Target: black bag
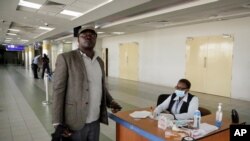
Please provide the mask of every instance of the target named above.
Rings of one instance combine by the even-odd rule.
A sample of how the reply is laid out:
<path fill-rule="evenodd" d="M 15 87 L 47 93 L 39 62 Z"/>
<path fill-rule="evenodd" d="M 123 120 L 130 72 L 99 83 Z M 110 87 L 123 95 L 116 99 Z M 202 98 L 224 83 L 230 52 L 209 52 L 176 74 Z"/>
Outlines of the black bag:
<path fill-rule="evenodd" d="M 69 131 L 70 133 L 70 130 L 67 126 L 63 125 L 58 125 L 56 128 L 55 132 L 51 134 L 52 138 L 52 140 L 50 141 L 71 141 L 71 138 L 69 137 L 64 137 L 63 134 L 65 130 Z"/>
<path fill-rule="evenodd" d="M 238 112 L 234 109 L 232 109 L 231 120 L 232 118 L 232 123 L 239 123 L 239 117 Z"/>

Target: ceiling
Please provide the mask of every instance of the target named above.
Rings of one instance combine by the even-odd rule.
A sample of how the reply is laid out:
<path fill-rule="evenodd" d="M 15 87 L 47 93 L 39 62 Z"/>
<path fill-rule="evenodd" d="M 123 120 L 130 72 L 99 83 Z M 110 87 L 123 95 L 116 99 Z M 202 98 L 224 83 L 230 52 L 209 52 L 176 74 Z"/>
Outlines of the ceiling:
<path fill-rule="evenodd" d="M 6 43 L 19 44 L 29 44 L 46 39 L 53 40 L 63 40 L 68 38 L 72 38 L 73 28 L 78 26 L 87 25 L 91 25 L 96 26 L 99 33 L 98 37 L 116 36 L 122 34 L 126 34 L 176 26 L 192 24 L 215 21 L 218 21 L 250 16 L 250 0 L 115 0 L 108 2 L 111 0 L 24 0 L 42 5 L 40 9 L 33 9 L 18 5 L 21 0 L 0 0 L 0 44 Z M 62 10 L 70 10 L 84 14 L 80 17 L 66 16 L 60 13 Z M 40 27 L 48 27 L 52 29 L 43 29 Z M 18 29 L 19 31 L 8 30 L 10 29 Z"/>

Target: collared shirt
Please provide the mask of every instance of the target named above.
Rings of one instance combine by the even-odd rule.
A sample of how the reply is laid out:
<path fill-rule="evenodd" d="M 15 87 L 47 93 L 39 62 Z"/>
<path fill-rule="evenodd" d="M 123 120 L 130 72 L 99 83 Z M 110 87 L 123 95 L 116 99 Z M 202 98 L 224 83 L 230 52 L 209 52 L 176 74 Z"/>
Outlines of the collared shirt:
<path fill-rule="evenodd" d="M 82 57 L 85 64 L 85 68 L 86 68 L 88 82 L 89 88 L 89 102 L 88 100 L 89 106 L 88 114 L 87 116 L 86 123 L 90 123 L 99 119 L 100 112 L 100 108 L 102 95 L 102 73 L 100 65 L 97 59 L 98 55 L 97 57 L 96 52 L 93 58 L 94 59 L 89 58 L 85 53 L 83 53 L 80 51 Z"/>
<path fill-rule="evenodd" d="M 171 112 L 175 115 L 176 119 L 189 119 L 193 118 L 194 113 L 198 108 L 198 97 L 194 96 L 190 102 L 189 104 L 188 111 L 187 113 L 180 113 L 180 110 L 182 106 L 183 102 L 187 102 L 188 96 L 188 94 L 185 94 L 184 98 L 181 99 L 181 101 L 179 101 L 179 97 L 176 96 L 173 100 L 175 101 L 172 107 Z M 159 114 L 160 113 L 166 110 L 166 108 L 167 110 L 170 103 L 172 95 L 170 96 L 162 103 L 156 107 L 155 112 Z"/>
<path fill-rule="evenodd" d="M 38 64 L 39 59 L 40 55 L 36 55 L 38 56 L 35 56 L 32 63 L 34 64 Z"/>

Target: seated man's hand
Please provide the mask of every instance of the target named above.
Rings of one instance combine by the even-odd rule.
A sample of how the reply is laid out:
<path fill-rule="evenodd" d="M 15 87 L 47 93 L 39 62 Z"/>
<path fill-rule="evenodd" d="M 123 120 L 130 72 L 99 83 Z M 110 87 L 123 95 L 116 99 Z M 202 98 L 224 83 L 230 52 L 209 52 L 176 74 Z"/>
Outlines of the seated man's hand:
<path fill-rule="evenodd" d="M 168 110 L 164 110 L 163 113 L 170 114 L 171 114 Z"/>
<path fill-rule="evenodd" d="M 122 108 L 117 102 L 113 101 L 112 101 L 110 106 L 112 113 L 115 113 L 121 110 Z"/>
<path fill-rule="evenodd" d="M 157 119 L 160 113 L 158 113 L 160 112 L 155 109 L 152 113 L 152 117 L 153 119 Z"/>

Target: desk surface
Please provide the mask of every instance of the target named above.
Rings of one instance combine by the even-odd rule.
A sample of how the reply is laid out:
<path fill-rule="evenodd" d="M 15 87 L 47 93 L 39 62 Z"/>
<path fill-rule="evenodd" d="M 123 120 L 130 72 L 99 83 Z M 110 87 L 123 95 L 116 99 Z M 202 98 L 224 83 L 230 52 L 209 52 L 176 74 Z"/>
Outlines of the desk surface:
<path fill-rule="evenodd" d="M 173 136 L 165 137 L 165 131 L 169 130 L 170 132 L 177 133 L 169 129 L 163 130 L 158 128 L 157 125 L 157 121 L 149 118 L 139 119 L 135 119 L 129 116 L 129 114 L 135 111 L 146 110 L 150 111 L 150 108 L 141 108 L 143 109 L 139 109 L 127 111 L 122 111 L 115 114 L 110 114 L 110 118 L 114 120 L 118 123 L 124 125 L 131 130 L 132 130 L 138 134 L 147 138 L 151 135 L 151 139 L 155 137 L 156 137 L 157 140 L 169 140 L 167 141 L 176 140 L 178 137 L 180 140 L 181 136 L 179 134 L 175 134 L 178 136 Z M 229 119 L 223 118 L 223 123 L 221 128 L 201 138 L 204 138 L 213 134 L 229 129 L 230 123 L 231 123 Z M 212 115 L 203 116 L 201 120 L 202 123 L 207 123 L 213 125 L 214 125 L 215 120 L 215 116 L 214 114 L 210 114 Z M 139 133 L 142 131 L 143 131 L 143 133 Z"/>

